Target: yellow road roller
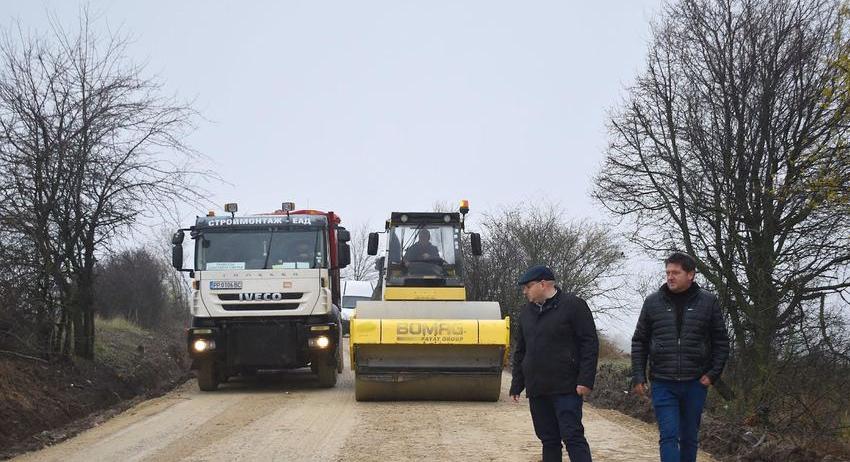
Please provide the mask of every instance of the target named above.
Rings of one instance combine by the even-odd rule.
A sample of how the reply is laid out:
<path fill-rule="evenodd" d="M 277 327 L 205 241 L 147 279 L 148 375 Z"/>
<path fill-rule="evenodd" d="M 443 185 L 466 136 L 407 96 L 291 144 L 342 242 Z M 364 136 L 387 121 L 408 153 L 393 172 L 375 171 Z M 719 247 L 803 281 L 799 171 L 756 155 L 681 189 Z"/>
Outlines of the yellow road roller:
<path fill-rule="evenodd" d="M 358 301 L 350 325 L 351 366 L 355 374 L 355 393 L 357 401 L 398 400 L 433 400 L 498 401 L 500 393 L 502 369 L 506 363 L 509 345 L 509 319 L 503 318 L 498 302 L 467 301 L 464 281 L 463 250 L 464 218 L 469 209 L 467 201 L 461 201 L 460 212 L 393 212 L 386 224 L 386 244 L 384 254 L 375 262 L 381 278 L 372 301 Z M 469 232 L 471 254 L 481 255 L 481 240 L 478 234 Z M 377 256 L 380 233 L 370 233 L 367 253 Z"/>

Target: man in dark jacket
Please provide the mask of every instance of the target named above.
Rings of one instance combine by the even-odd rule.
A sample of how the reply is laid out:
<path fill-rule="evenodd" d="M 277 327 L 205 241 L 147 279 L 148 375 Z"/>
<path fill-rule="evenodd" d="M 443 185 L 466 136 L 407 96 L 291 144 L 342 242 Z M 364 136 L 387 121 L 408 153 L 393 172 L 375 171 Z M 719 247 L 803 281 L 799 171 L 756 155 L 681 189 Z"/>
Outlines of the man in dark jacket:
<path fill-rule="evenodd" d="M 665 260 L 667 283 L 644 301 L 632 341 L 632 364 L 634 391 L 640 395 L 646 394 L 646 368 L 649 361 L 652 389 L 652 400 L 660 432 L 660 453 L 662 462 L 696 461 L 699 426 L 708 388 L 720 377 L 728 356 L 729 344 L 726 328 L 717 297 L 709 292 L 700 288 L 694 281 L 696 262 L 688 255 L 676 252 Z"/>
<path fill-rule="evenodd" d="M 540 265 L 529 268 L 518 281 L 529 303 L 522 308 L 519 319 L 520 326 L 516 333 L 513 354 L 513 377 L 510 394 L 517 403 L 524 388 L 530 403 L 530 409 L 535 431 L 543 446 L 543 462 L 562 461 L 562 440 L 566 447 L 571 462 L 591 461 L 590 449 L 584 434 L 584 428 L 581 422 L 583 398 L 590 393 L 594 385 L 599 347 L 597 334 L 592 314 L 585 301 L 573 294 L 564 292 L 554 284 L 554 273 L 547 267 Z"/>

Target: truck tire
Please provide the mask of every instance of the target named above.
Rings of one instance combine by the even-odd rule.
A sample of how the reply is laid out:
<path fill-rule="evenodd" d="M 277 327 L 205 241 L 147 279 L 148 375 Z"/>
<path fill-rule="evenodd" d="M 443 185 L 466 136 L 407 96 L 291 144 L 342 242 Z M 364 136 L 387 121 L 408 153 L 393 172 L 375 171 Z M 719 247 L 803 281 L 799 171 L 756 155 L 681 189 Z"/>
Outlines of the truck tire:
<path fill-rule="evenodd" d="M 317 371 L 319 386 L 323 388 L 330 388 L 335 386 L 337 381 L 337 367 L 336 363 L 328 364 L 327 359 L 326 359 L 317 363 Z"/>
<path fill-rule="evenodd" d="M 199 389 L 202 391 L 214 391 L 218 388 L 219 382 L 218 372 L 214 360 L 207 359 L 199 362 L 199 368 L 197 372 L 197 377 Z"/>

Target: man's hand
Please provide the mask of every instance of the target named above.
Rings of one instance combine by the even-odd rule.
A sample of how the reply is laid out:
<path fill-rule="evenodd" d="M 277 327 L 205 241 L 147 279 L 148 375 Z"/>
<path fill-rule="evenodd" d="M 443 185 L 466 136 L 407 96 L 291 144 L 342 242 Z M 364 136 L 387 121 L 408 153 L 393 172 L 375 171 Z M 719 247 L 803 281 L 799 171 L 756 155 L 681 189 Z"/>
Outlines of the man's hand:
<path fill-rule="evenodd" d="M 576 388 L 576 392 L 579 396 L 584 397 L 589 396 L 592 390 L 592 389 L 588 387 L 582 385 L 578 385 Z"/>
<path fill-rule="evenodd" d="M 700 382 L 703 386 L 708 387 L 712 385 L 712 381 L 711 380 L 707 375 L 703 375 L 700 379 Z"/>
<path fill-rule="evenodd" d="M 518 403 L 520 398 L 520 395 L 511 395 L 512 400 L 516 403 Z"/>
<path fill-rule="evenodd" d="M 634 385 L 633 390 L 637 395 L 642 397 L 646 395 L 647 389 L 646 384 L 644 383 L 638 383 Z"/>

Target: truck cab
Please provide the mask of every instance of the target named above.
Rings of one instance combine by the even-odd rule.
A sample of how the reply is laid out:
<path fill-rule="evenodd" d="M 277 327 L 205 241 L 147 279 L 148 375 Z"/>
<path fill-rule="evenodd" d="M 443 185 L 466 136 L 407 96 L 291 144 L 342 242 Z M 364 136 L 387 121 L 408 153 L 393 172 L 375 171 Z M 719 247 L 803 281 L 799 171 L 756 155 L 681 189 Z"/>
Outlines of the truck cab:
<path fill-rule="evenodd" d="M 231 217 L 210 215 L 197 218 L 194 226 L 177 231 L 172 239 L 174 267 L 189 272 L 192 279 L 191 310 L 192 319 L 187 338 L 189 351 L 201 390 L 214 390 L 230 376 L 255 373 L 260 370 L 276 370 L 309 367 L 318 375 L 320 386 L 333 387 L 342 368 L 340 303 L 341 299 L 340 272 L 350 261 L 349 234 L 335 213 L 312 210 L 296 210 L 286 202 L 281 209 L 269 214 L 235 216 L 236 204 L 227 204 Z M 188 231 L 194 242 L 194 265 L 189 269 L 182 268 L 184 231 Z"/>

